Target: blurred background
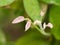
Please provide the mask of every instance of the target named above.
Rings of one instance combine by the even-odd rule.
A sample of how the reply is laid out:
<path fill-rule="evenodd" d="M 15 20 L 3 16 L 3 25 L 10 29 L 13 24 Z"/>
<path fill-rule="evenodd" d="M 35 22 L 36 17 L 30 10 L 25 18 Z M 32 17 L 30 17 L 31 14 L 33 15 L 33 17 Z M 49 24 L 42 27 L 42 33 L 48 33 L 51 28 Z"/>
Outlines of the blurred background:
<path fill-rule="evenodd" d="M 12 22 L 16 17 L 20 16 L 29 17 L 26 12 L 24 8 L 23 1 L 24 0 L 15 0 L 14 2 L 9 5 L 1 7 L 0 8 L 0 45 L 60 45 L 60 41 L 54 40 L 56 39 L 52 36 L 53 37 L 49 37 L 43 36 L 39 31 L 38 32 L 36 28 L 31 28 L 27 31 L 25 33 L 25 26 L 26 22 L 25 21 L 21 23 L 16 24 L 12 24 Z"/>

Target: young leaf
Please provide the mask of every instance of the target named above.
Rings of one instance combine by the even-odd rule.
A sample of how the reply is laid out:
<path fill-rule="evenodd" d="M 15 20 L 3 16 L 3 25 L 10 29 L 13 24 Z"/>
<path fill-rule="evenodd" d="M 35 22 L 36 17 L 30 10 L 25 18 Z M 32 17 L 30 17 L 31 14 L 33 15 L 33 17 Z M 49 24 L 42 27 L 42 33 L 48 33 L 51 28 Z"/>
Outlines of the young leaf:
<path fill-rule="evenodd" d="M 25 26 L 25 31 L 27 31 L 31 26 L 31 22 L 32 21 L 28 20 Z"/>
<path fill-rule="evenodd" d="M 53 25 L 53 29 L 51 31 L 55 38 L 59 40 L 60 40 L 60 6 L 55 6 L 53 5 L 50 10 L 50 14 L 49 12 L 50 17 L 50 21 Z"/>
<path fill-rule="evenodd" d="M 0 7 L 8 5 L 15 1 L 16 0 L 0 0 Z"/>
<path fill-rule="evenodd" d="M 39 0 L 23 0 L 24 4 L 24 7 L 28 15 L 29 17 L 30 15 L 30 17 L 33 21 L 37 20 L 41 20 L 40 11 L 40 7 L 38 1 Z"/>
<path fill-rule="evenodd" d="M 22 16 L 20 16 L 18 17 L 11 22 L 14 24 L 19 23 L 24 21 L 24 17 Z"/>
<path fill-rule="evenodd" d="M 60 7 L 60 0 L 39 0 L 44 2 L 50 4 L 52 4 L 59 5 Z"/>

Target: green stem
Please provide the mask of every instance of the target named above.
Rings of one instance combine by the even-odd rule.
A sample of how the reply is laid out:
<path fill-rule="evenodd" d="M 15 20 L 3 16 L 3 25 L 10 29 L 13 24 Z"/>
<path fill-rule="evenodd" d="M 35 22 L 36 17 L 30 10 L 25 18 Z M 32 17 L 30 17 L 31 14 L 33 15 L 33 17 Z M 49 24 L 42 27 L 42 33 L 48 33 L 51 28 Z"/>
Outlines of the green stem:
<path fill-rule="evenodd" d="M 32 24 L 40 33 L 46 36 L 50 36 L 52 34 L 48 33 L 47 33 L 43 30 L 39 28 L 35 25 Z"/>

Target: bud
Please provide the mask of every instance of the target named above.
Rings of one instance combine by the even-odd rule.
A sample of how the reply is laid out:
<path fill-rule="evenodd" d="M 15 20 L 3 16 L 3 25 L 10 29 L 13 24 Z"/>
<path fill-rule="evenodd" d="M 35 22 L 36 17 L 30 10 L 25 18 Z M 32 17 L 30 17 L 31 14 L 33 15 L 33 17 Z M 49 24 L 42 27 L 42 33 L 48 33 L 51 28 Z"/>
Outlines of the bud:
<path fill-rule="evenodd" d="M 41 23 L 41 21 L 37 20 L 35 22 L 34 20 L 34 25 L 40 25 Z"/>
<path fill-rule="evenodd" d="M 46 24 L 45 22 L 43 25 L 43 29 L 47 28 L 45 27 L 53 28 L 53 25 L 50 23 Z"/>
<path fill-rule="evenodd" d="M 25 31 L 27 31 L 31 26 L 31 20 L 28 20 L 25 27 Z"/>
<path fill-rule="evenodd" d="M 46 24 L 44 21 L 43 28 L 44 29 L 45 29 L 47 25 Z"/>
<path fill-rule="evenodd" d="M 48 22 L 47 27 L 52 28 L 53 28 L 53 26 L 50 22 L 49 24 Z"/>
<path fill-rule="evenodd" d="M 18 17 L 12 21 L 12 24 L 17 24 L 15 23 L 23 22 L 25 18 L 22 16 L 20 16 Z"/>

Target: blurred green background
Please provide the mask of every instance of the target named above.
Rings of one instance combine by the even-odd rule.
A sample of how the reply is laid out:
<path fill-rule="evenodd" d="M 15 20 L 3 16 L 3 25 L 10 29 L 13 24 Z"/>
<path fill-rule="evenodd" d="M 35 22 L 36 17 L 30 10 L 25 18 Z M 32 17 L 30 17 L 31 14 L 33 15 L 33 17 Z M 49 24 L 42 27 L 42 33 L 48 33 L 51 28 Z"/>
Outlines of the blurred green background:
<path fill-rule="evenodd" d="M 60 45 L 60 40 L 56 40 L 54 36 L 52 34 L 51 37 L 49 37 L 42 35 L 39 31 L 38 32 L 36 28 L 31 28 L 27 31 L 25 33 L 25 26 L 26 22 L 25 21 L 21 23 L 16 24 L 12 24 L 13 19 L 14 19 L 19 16 L 29 17 L 26 12 L 24 8 L 23 1 L 24 0 L 15 0 L 14 2 L 8 5 L 1 7 L 0 8 L 0 45 Z"/>

